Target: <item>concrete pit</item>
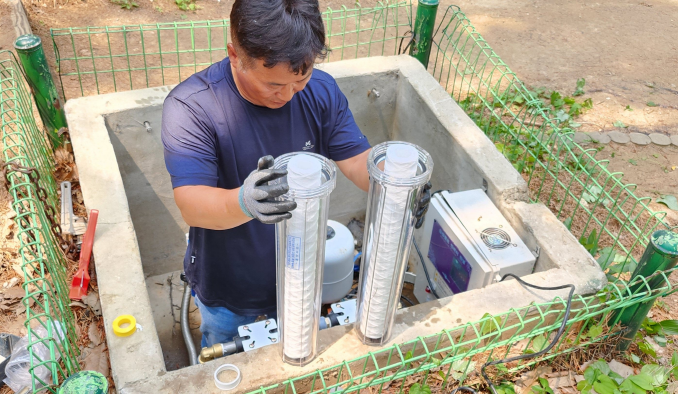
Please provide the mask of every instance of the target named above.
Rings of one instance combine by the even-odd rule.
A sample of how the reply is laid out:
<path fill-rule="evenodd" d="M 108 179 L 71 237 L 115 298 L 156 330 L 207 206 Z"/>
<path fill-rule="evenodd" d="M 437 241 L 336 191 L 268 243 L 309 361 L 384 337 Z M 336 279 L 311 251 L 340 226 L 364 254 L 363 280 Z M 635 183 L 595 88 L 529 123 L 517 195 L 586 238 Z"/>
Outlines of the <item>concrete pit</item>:
<path fill-rule="evenodd" d="M 167 86 L 69 100 L 65 106 L 85 203 L 88 209 L 100 209 L 94 252 L 113 375 L 119 393 L 198 392 L 218 392 L 211 375 L 224 362 L 239 365 L 243 377 L 237 391 L 245 392 L 361 356 L 376 349 L 362 345 L 350 327 L 336 327 L 319 332 L 320 355 L 304 368 L 283 364 L 278 346 L 274 345 L 186 368 L 187 357 L 179 326 L 179 308 L 183 288 L 180 278 L 188 228 L 175 205 L 169 176 L 165 168 L 160 132 L 163 99 L 173 87 Z M 404 55 L 343 61 L 318 66 L 335 77 L 347 97 L 357 123 L 372 145 L 388 140 L 403 140 L 417 144 L 429 152 L 436 163 L 431 181 L 435 188 L 459 191 L 486 187 L 490 197 L 532 251 L 541 248 L 534 273 L 524 278 L 537 285 L 576 284 L 578 294 L 590 294 L 605 286 L 606 280 L 599 266 L 555 216 L 543 204 L 528 204 L 527 184 L 484 134 L 423 67 L 413 58 Z M 508 281 L 399 311 L 391 343 L 399 343 L 479 319 L 486 313 L 500 313 L 512 308 L 553 299 L 554 293 L 527 291 L 514 281 Z M 364 215 L 367 196 L 341 175 L 331 198 L 330 218 L 345 223 L 354 216 Z M 144 329 L 126 338 L 115 337 L 110 324 L 120 314 L 133 314 Z M 199 314 L 192 304 L 191 322 L 194 339 L 199 344 Z"/>

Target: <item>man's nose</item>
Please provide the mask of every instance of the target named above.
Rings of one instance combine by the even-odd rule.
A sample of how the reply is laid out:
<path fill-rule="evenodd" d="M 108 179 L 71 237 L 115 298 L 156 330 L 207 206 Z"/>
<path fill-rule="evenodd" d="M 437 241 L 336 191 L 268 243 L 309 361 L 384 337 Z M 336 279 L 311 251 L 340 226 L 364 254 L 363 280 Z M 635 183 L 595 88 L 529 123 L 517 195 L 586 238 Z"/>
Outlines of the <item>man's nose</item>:
<path fill-rule="evenodd" d="M 281 89 L 280 95 L 280 99 L 284 100 L 285 102 L 290 101 L 295 93 L 294 86 L 290 84 Z"/>

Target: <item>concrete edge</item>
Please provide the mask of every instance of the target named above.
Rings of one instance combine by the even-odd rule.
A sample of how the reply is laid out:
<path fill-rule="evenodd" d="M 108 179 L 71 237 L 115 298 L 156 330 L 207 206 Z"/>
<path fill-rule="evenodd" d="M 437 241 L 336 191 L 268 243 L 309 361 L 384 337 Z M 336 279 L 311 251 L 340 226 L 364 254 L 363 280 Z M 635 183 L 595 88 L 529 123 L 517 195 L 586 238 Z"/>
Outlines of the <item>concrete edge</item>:
<path fill-rule="evenodd" d="M 136 313 L 145 330 L 126 338 L 116 338 L 108 327 L 120 311 L 110 307 L 111 302 L 104 302 L 104 317 L 108 342 L 127 346 L 110 346 L 111 363 L 118 372 L 114 377 L 120 393 L 195 392 L 218 392 L 211 378 L 216 368 L 225 363 L 240 365 L 272 365 L 281 369 L 253 368 L 252 374 L 244 376 L 240 387 L 256 387 L 273 384 L 293 376 L 299 376 L 379 349 L 362 345 L 350 328 L 340 327 L 319 332 L 320 349 L 328 350 L 307 366 L 300 368 L 281 364 L 278 346 L 271 346 L 252 352 L 239 354 L 199 366 L 166 372 L 145 286 L 145 281 L 126 198 L 115 155 L 103 119 L 105 114 L 146 106 L 161 105 L 170 89 L 165 87 L 111 94 L 71 100 L 65 106 L 75 150 L 95 166 L 81 170 L 82 193 L 89 208 L 108 207 L 99 216 L 103 231 L 98 232 L 94 252 L 97 259 L 115 258 L 115 252 L 123 244 L 136 246 L 135 265 L 140 268 L 121 273 L 112 263 L 108 272 L 98 267 L 99 285 L 114 298 L 125 299 L 124 309 Z M 555 295 L 564 296 L 568 292 L 534 292 L 526 290 L 514 280 L 399 311 L 391 343 L 400 343 L 479 319 L 486 313 L 502 313 L 513 307 L 552 300 Z M 504 158 L 511 171 L 503 176 L 485 178 L 496 202 L 506 197 L 515 204 L 514 214 L 528 221 L 529 227 L 524 230 L 536 236 L 548 233 L 551 223 L 539 220 L 532 222 L 532 214 L 548 216 L 538 208 L 533 212 L 532 204 L 527 204 L 527 185 Z M 369 73 L 397 71 L 411 78 L 424 78 L 425 89 L 418 92 L 435 111 L 463 111 L 414 59 L 403 56 L 384 60 L 379 68 L 372 67 Z M 445 126 L 454 136 L 468 144 L 472 151 L 488 150 L 475 159 L 479 160 L 486 154 L 504 156 L 495 149 L 487 149 L 493 144 L 471 120 Z M 528 282 L 561 284 L 568 280 L 576 285 L 580 294 L 589 294 L 604 284 L 583 282 L 569 269 L 551 269 L 524 277 Z M 367 58 L 328 65 L 322 68 L 338 78 L 350 76 L 349 70 L 361 68 L 360 64 Z M 591 265 L 591 261 L 578 257 L 572 267 Z M 101 178 L 111 166 L 116 169 L 112 178 Z M 468 127 L 474 127 L 478 132 L 459 138 Z M 490 170 L 482 160 L 484 174 L 495 174 L 496 165 Z M 106 183 L 106 193 L 98 193 L 95 184 Z M 101 235 L 112 231 L 118 236 L 102 241 Z M 477 304 L 480 298 L 483 304 L 469 311 L 468 304 Z M 558 249 L 548 249 L 546 253 L 556 255 Z M 143 298 L 128 296 L 142 291 Z M 561 235 L 562 229 L 557 228 L 556 233 Z M 117 216 L 110 212 L 124 212 Z M 122 290 L 120 283 L 126 283 Z"/>
<path fill-rule="evenodd" d="M 475 163 L 477 168 L 487 183 L 488 193 L 494 203 L 499 206 L 505 201 L 528 201 L 529 199 L 527 183 L 485 134 L 468 116 L 464 111 L 445 90 L 427 71 L 420 62 L 408 55 L 403 55 L 395 57 L 402 75 L 418 93 L 435 114 L 457 114 L 457 116 L 438 116 L 442 124 L 459 145 L 463 147 L 465 151 L 471 153 L 470 160 Z M 497 163 L 502 163 L 498 167 Z"/>
<path fill-rule="evenodd" d="M 128 383 L 148 378 L 150 373 L 159 374 L 166 372 L 160 344 L 151 309 L 137 241 L 129 211 L 127 198 L 114 150 L 105 124 L 104 115 L 135 108 L 141 105 L 161 105 L 170 88 L 162 87 L 73 99 L 66 102 L 65 109 L 76 161 L 87 161 L 89 166 L 79 166 L 79 176 L 84 200 L 88 209 L 99 208 L 100 214 L 93 249 L 95 264 L 102 302 L 102 310 L 113 377 L 118 387 L 125 387 Z M 111 325 L 114 319 L 121 314 L 131 314 L 144 329 L 129 337 L 121 338 L 114 335 Z M 126 261 L 125 270 L 120 270 L 115 262 L 124 257 L 118 252 L 127 248 L 126 256 L 132 255 L 133 261 Z"/>
<path fill-rule="evenodd" d="M 279 345 L 271 345 L 252 352 L 239 353 L 198 366 L 193 366 L 129 384 L 118 392 L 122 394 L 135 393 L 184 392 L 219 393 L 213 382 L 213 374 L 218 367 L 224 364 L 234 364 L 244 370 L 239 388 L 232 392 L 240 393 L 271 385 L 336 365 L 381 349 L 382 348 L 363 345 L 350 325 L 331 328 L 318 332 L 320 353 L 314 361 L 303 367 L 296 367 L 282 363 Z M 393 332 L 393 338 L 387 345 L 400 344 L 420 338 L 436 334 L 482 318 L 485 313 L 495 314 L 504 313 L 513 308 L 525 307 L 533 303 L 549 302 L 558 296 L 564 299 L 568 295 L 568 290 L 554 291 L 527 290 L 516 281 L 510 280 L 485 288 L 471 291 L 398 311 Z M 525 276 L 525 280 L 535 283 L 553 283 L 554 286 L 569 281 L 578 284 L 576 276 L 560 268 Z M 249 368 L 253 365 L 267 365 L 272 368 Z M 473 304 L 475 308 L 468 308 L 468 304 Z M 578 285 L 579 290 L 584 288 Z"/>

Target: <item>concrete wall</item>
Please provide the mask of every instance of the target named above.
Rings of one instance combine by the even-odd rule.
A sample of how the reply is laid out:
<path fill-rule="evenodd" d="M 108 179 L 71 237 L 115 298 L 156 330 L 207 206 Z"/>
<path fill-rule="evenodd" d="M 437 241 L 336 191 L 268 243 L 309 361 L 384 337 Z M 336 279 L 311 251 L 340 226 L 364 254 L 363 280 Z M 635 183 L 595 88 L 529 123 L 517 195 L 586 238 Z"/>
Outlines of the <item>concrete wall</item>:
<path fill-rule="evenodd" d="M 176 261 L 184 242 L 179 236 L 185 229 L 172 203 L 167 176 L 163 174 L 157 134 L 159 130 L 158 108 L 169 90 L 165 87 L 75 99 L 65 105 L 84 198 L 88 208 L 97 208 L 101 210 L 94 248 L 101 299 L 114 379 L 119 393 L 200 392 L 218 392 L 212 381 L 213 371 L 223 363 L 234 363 L 241 368 L 243 379 L 237 391 L 243 392 L 355 358 L 376 349 L 362 345 L 350 327 L 339 327 L 319 332 L 321 355 L 305 367 L 295 367 L 281 363 L 278 346 L 270 346 L 201 365 L 170 372 L 165 368 L 144 279 L 149 273 L 181 268 Z M 527 203 L 527 188 L 521 177 L 474 124 L 417 61 L 407 56 L 338 62 L 320 66 L 335 77 L 348 98 L 358 124 L 373 144 L 392 138 L 408 140 L 422 146 L 430 152 L 435 162 L 433 178 L 434 187 L 455 191 L 481 187 L 486 183 L 489 195 L 531 248 L 540 250 L 536 273 L 525 277 L 531 283 L 549 285 L 574 283 L 579 294 L 591 294 L 606 284 L 605 277 L 592 258 L 544 205 Z M 526 290 L 513 280 L 398 311 L 392 344 L 402 342 L 481 318 L 484 313 L 499 313 L 509 309 L 551 299 L 557 294 Z M 332 217 L 345 219 L 364 210 L 366 194 L 341 179 L 332 199 Z M 120 314 L 133 314 L 145 329 L 127 338 L 114 337 L 109 324 Z M 153 132 L 148 134 L 142 126 L 134 126 L 140 117 L 152 119 Z M 167 243 L 182 244 L 168 252 Z M 379 92 L 379 97 L 367 94 L 373 87 Z"/>

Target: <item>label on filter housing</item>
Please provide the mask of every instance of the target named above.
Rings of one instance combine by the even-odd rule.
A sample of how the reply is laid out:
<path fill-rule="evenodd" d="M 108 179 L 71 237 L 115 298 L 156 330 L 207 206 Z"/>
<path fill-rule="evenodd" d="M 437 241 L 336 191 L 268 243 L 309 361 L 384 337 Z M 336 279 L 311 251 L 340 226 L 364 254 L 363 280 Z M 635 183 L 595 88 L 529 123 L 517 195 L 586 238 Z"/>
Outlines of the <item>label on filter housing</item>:
<path fill-rule="evenodd" d="M 287 235 L 286 256 L 286 267 L 295 270 L 300 270 L 301 245 L 301 237 L 291 236 L 293 235 Z"/>

